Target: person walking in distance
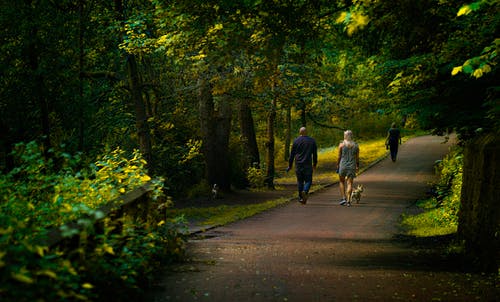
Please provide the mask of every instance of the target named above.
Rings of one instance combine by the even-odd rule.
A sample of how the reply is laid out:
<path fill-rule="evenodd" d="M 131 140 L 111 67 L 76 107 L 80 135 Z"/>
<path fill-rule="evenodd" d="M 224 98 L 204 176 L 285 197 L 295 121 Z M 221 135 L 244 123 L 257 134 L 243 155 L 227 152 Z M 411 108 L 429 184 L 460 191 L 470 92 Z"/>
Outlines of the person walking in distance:
<path fill-rule="evenodd" d="M 313 171 L 316 167 L 318 159 L 317 150 L 317 145 L 315 140 L 307 135 L 307 131 L 305 127 L 301 127 L 299 130 L 299 136 L 293 141 L 287 172 L 290 171 L 293 166 L 294 160 L 296 167 L 295 167 L 297 182 L 299 197 L 299 203 L 306 204 L 308 196 L 309 190 L 312 184 Z"/>
<path fill-rule="evenodd" d="M 339 186 L 341 198 L 340 205 L 344 205 L 351 206 L 351 198 L 353 187 L 353 182 L 359 169 L 359 147 L 357 143 L 353 141 L 353 134 L 351 130 L 346 130 L 344 133 L 344 139 L 339 145 L 338 150 L 337 169 L 339 176 Z"/>
<path fill-rule="evenodd" d="M 388 131 L 388 132 L 385 144 L 390 150 L 391 158 L 393 162 L 395 162 L 397 157 L 398 149 L 398 145 L 401 144 L 401 139 L 400 130 L 396 127 L 396 123 L 391 123 L 391 127 Z"/>

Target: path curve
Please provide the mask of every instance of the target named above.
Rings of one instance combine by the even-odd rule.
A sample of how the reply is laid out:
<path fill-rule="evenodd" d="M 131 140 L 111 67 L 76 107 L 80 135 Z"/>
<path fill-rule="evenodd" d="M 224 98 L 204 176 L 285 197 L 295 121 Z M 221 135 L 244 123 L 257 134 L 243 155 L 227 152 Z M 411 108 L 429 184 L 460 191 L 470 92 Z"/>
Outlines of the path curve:
<path fill-rule="evenodd" d="M 167 272 L 157 283 L 155 290 L 145 296 L 145 300 L 157 302 L 172 301 L 353 301 L 463 301 L 486 301 L 497 297 L 498 289 L 487 293 L 473 285 L 471 278 L 454 269 L 444 269 L 440 262 L 393 238 L 398 232 L 397 226 L 400 215 L 418 199 L 424 195 L 430 181 L 434 179 L 433 163 L 448 152 L 451 143 L 445 143 L 442 137 L 425 136 L 412 139 L 401 146 L 398 159 L 395 163 L 385 159 L 358 177 L 355 182 L 365 185 L 365 191 L 360 203 L 349 207 L 338 206 L 338 184 L 311 195 L 306 206 L 296 202 L 223 227 L 216 228 L 206 233 L 205 239 L 189 241 L 191 261 Z"/>

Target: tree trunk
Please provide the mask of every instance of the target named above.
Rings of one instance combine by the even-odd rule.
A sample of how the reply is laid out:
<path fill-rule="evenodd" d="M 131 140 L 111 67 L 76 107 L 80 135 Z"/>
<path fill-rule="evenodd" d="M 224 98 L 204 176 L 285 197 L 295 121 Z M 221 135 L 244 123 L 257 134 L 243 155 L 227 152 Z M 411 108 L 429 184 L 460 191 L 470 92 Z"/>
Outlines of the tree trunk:
<path fill-rule="evenodd" d="M 492 134 L 475 139 L 467 144 L 464 153 L 463 178 L 461 196 L 461 204 L 459 216 L 458 236 L 465 241 L 465 250 L 466 262 L 471 265 L 471 269 L 487 272 L 498 273 L 500 257 L 500 208 L 498 204 L 498 196 L 500 196 L 500 176 L 500 140 L 497 135 Z"/>
<path fill-rule="evenodd" d="M 304 101 L 302 101 L 303 106 L 301 110 L 301 125 L 302 127 L 306 127 L 307 122 L 306 117 L 306 105 Z"/>
<path fill-rule="evenodd" d="M 78 39 L 79 57 L 79 63 L 78 67 L 79 71 L 79 95 L 78 118 L 78 149 L 82 151 L 84 150 L 85 141 L 84 134 L 84 99 L 83 81 L 84 59 L 84 30 L 85 28 L 84 23 L 84 0 L 79 0 L 78 4 L 79 20 L 79 35 Z"/>
<path fill-rule="evenodd" d="M 136 120 L 136 129 L 138 137 L 140 150 L 147 163 L 147 169 L 152 165 L 152 160 L 151 141 L 149 128 L 147 120 L 148 119 L 144 102 L 142 95 L 140 79 L 138 73 L 136 59 L 134 55 L 130 54 L 127 59 L 128 74 L 130 91 L 135 110 Z"/>
<path fill-rule="evenodd" d="M 249 105 L 249 99 L 241 99 L 239 106 L 239 117 L 240 127 L 242 138 L 242 142 L 247 161 L 246 163 L 246 167 L 255 166 L 260 167 L 260 158 L 254 125 L 254 122 L 251 109 Z"/>
<path fill-rule="evenodd" d="M 132 101 L 134 106 L 136 123 L 136 128 L 140 152 L 147 163 L 146 168 L 149 169 L 152 165 L 152 152 L 150 132 L 147 113 L 142 91 L 142 85 L 137 66 L 137 61 L 135 55 L 129 54 L 126 61 L 128 74 L 129 87 Z M 122 21 L 126 20 L 123 0 L 114 0 L 115 10 L 116 11 L 118 20 Z"/>
<path fill-rule="evenodd" d="M 275 162 L 275 154 L 274 156 L 275 148 L 275 136 L 274 138 L 275 126 L 276 114 L 277 98 L 278 97 L 274 96 L 271 104 L 271 108 L 268 115 L 267 120 L 267 136 L 268 140 L 266 143 L 267 154 L 266 159 L 267 172 L 266 179 L 267 188 L 274 189 Z"/>
<path fill-rule="evenodd" d="M 48 151 L 51 147 L 51 143 L 50 136 L 51 134 L 49 114 L 49 108 L 44 86 L 44 79 L 41 72 L 39 70 L 39 61 L 40 51 L 37 39 L 38 30 L 35 26 L 31 30 L 31 39 L 28 45 L 28 65 L 34 78 L 33 79 L 33 88 L 31 96 L 36 99 L 32 100 L 37 103 L 40 111 L 40 120 L 42 131 L 42 138 L 44 155 L 48 157 Z"/>
<path fill-rule="evenodd" d="M 216 170 L 216 161 L 214 157 L 215 153 L 211 151 L 215 149 L 215 141 L 213 136 L 215 124 L 213 116 L 214 108 L 214 103 L 211 88 L 207 79 L 201 78 L 198 82 L 199 89 L 198 93 L 200 128 L 200 132 L 202 140 L 202 152 L 204 156 L 205 166 L 205 178 L 210 185 L 216 184 L 216 179 L 212 171 Z"/>
<path fill-rule="evenodd" d="M 230 191 L 231 185 L 231 174 L 229 156 L 229 140 L 231 121 L 231 107 L 227 98 L 220 102 L 218 110 L 216 112 L 214 101 L 212 94 L 212 89 L 207 79 L 199 79 L 199 102 L 200 124 L 202 142 L 202 150 L 205 162 L 205 179 L 212 187 L 215 183 L 222 191 Z"/>
<path fill-rule="evenodd" d="M 221 191 L 229 192 L 231 189 L 231 169 L 229 149 L 229 144 L 231 128 L 231 122 L 232 112 L 231 103 L 228 97 L 223 97 L 221 102 L 218 103 L 218 110 L 214 113 L 216 114 L 215 133 L 216 143 L 214 153 L 217 162 L 215 171 L 217 183 Z"/>
<path fill-rule="evenodd" d="M 289 101 L 286 110 L 286 121 L 284 150 L 284 162 L 288 162 L 290 154 L 291 136 L 291 106 Z"/>

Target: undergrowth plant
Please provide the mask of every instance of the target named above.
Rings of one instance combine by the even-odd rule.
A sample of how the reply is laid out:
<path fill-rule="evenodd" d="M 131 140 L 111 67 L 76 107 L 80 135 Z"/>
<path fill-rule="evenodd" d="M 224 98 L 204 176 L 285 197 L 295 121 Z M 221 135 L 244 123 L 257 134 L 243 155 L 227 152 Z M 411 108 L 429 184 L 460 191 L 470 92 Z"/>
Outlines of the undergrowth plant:
<path fill-rule="evenodd" d="M 154 200 L 162 197 L 162 180 L 153 180 L 147 175 L 146 164 L 137 150 L 130 155 L 119 148 L 102 156 L 93 164 L 85 165 L 78 154 L 73 156 L 60 151 L 50 150 L 46 153 L 34 142 L 17 145 L 14 155 L 17 167 L 8 173 L 0 176 L 0 301 L 98 301 L 109 297 L 115 301 L 126 300 L 138 292 L 139 284 L 146 281 L 159 262 L 171 261 L 183 256 L 184 242 L 182 233 L 183 220 L 175 218 L 166 219 L 166 206 L 155 209 L 158 223 L 135 220 L 127 216 L 114 220 L 103 217 L 103 213 L 98 210 L 100 206 L 114 201 L 119 203 L 117 197 L 148 182 L 153 189 L 149 197 Z M 78 246 L 47 246 L 43 243 L 48 230 L 59 228 L 65 238 L 77 238 Z M 68 222 L 77 223 L 81 228 L 67 227 Z"/>
<path fill-rule="evenodd" d="M 409 234 L 419 236 L 429 236 L 450 234 L 456 232 L 458 225 L 458 213 L 460 206 L 463 170 L 463 151 L 461 147 L 455 146 L 443 160 L 436 163 L 436 172 L 439 177 L 438 181 L 433 187 L 434 194 L 431 198 L 417 202 L 417 205 L 425 210 L 421 214 L 410 216 L 406 214 L 403 218 L 402 225 L 407 229 Z"/>

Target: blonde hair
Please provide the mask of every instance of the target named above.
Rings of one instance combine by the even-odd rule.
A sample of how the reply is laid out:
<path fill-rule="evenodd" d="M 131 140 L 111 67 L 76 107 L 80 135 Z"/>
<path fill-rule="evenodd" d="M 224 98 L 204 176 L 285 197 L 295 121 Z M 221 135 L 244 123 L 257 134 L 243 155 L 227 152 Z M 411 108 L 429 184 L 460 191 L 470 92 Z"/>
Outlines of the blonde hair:
<path fill-rule="evenodd" d="M 343 145 L 349 148 L 352 148 L 355 144 L 354 140 L 353 139 L 353 132 L 351 130 L 347 130 L 344 132 L 344 136 Z"/>

